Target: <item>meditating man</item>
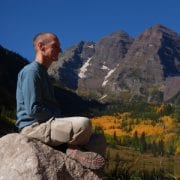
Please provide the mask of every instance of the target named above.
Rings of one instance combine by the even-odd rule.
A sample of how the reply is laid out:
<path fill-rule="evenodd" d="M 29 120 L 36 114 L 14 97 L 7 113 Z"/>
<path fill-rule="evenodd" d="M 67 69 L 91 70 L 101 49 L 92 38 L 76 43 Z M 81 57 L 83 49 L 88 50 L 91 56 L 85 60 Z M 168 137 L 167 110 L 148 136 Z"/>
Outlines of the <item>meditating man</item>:
<path fill-rule="evenodd" d="M 97 169 L 101 168 L 104 164 L 104 158 L 98 154 L 94 152 L 87 152 L 81 151 L 79 147 L 88 143 L 92 133 L 92 127 L 91 122 L 88 118 L 84 117 L 62 117 L 61 112 L 56 101 L 54 94 L 53 87 L 47 74 L 47 70 L 53 61 L 57 61 L 61 51 L 60 43 L 56 35 L 52 33 L 40 33 L 35 36 L 33 40 L 33 44 L 35 49 L 35 60 L 31 63 L 27 65 L 22 69 L 18 75 L 17 89 L 16 93 L 17 105 L 17 119 L 16 124 L 19 129 L 20 133 L 39 140 L 48 145 L 53 146 L 57 146 L 67 142 L 68 146 L 66 152 L 67 156 L 76 160 L 80 162 L 82 165 L 92 169 Z"/>

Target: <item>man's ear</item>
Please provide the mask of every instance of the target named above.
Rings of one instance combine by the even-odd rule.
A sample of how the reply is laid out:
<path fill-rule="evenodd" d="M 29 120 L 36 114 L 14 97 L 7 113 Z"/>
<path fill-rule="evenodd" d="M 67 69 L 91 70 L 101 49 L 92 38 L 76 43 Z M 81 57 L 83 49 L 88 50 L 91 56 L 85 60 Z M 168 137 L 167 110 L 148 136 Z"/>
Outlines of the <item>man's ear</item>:
<path fill-rule="evenodd" d="M 45 49 L 44 43 L 40 42 L 38 42 L 37 46 L 40 51 L 44 51 Z"/>

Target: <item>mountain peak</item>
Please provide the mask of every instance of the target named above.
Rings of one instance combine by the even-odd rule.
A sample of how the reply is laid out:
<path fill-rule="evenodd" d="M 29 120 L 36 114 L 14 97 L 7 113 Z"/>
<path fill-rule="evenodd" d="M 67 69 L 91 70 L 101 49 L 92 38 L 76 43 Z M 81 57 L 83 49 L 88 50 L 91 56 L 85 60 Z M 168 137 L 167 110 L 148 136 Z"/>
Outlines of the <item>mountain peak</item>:
<path fill-rule="evenodd" d="M 111 37 L 129 37 L 129 34 L 126 32 L 122 30 L 121 30 L 114 32 L 109 35 Z"/>
<path fill-rule="evenodd" d="M 163 33 L 168 34 L 172 34 L 170 35 L 174 36 L 178 35 L 176 32 L 169 28 L 159 23 L 153 26 L 146 30 L 149 31 L 154 31 Z"/>

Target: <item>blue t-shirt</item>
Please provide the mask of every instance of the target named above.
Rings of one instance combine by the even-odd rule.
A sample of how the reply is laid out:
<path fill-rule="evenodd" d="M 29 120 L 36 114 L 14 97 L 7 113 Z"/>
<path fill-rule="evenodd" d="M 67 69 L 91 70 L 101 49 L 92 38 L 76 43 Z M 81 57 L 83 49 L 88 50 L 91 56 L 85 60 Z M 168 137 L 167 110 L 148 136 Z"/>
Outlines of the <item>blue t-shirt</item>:
<path fill-rule="evenodd" d="M 26 126 L 30 125 L 35 122 L 42 122 L 46 121 L 52 117 L 56 117 L 61 115 L 61 112 L 58 106 L 54 96 L 54 90 L 46 70 L 44 66 L 35 61 L 27 65 L 19 72 L 18 77 L 16 94 L 17 108 L 17 117 L 16 126 L 20 129 Z"/>

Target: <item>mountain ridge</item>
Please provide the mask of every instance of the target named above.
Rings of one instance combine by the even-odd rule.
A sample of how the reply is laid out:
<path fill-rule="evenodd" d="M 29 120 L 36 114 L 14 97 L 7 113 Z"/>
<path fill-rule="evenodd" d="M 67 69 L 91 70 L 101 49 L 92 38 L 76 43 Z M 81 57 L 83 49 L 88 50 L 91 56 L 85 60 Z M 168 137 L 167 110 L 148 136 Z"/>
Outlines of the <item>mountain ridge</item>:
<path fill-rule="evenodd" d="M 166 27 L 160 24 L 157 24 L 147 29 L 135 38 L 130 37 L 126 32 L 122 31 L 112 33 L 104 37 L 97 42 L 91 44 L 91 54 L 89 50 L 85 52 L 83 48 L 79 51 L 79 53 L 67 58 L 67 54 L 70 54 L 69 50 L 65 51 L 59 61 L 50 68 L 50 74 L 56 81 L 61 82 L 67 87 L 71 89 L 81 96 L 87 96 L 91 98 L 102 100 L 106 102 L 140 100 L 148 102 L 156 102 L 154 103 L 164 102 L 176 95 L 180 89 L 178 84 L 173 83 L 175 78 L 175 82 L 179 82 L 180 70 L 180 37 L 177 33 Z M 64 81 L 60 76 L 56 76 L 56 78 L 52 72 L 56 68 L 56 75 L 61 74 L 62 70 L 68 74 L 72 73 L 75 78 L 76 76 L 76 82 L 73 89 L 68 85 L 72 83 L 66 78 Z M 70 63 L 75 61 L 79 67 L 75 69 L 66 68 L 62 62 L 64 59 Z M 178 91 L 172 91 L 166 92 L 170 84 L 173 86 L 170 88 L 178 89 Z M 83 42 L 83 47 L 87 45 L 86 43 L 91 43 L 89 42 Z M 79 44 L 73 47 L 78 48 Z M 76 62 L 75 55 L 78 57 Z M 78 65 L 78 61 L 82 63 Z M 61 65 L 57 64 L 61 62 Z M 81 73 L 83 68 L 83 74 Z M 77 75 L 81 74 L 81 76 Z"/>
<path fill-rule="evenodd" d="M 179 94 L 180 88 L 180 36 L 172 30 L 160 24 L 157 24 L 147 29 L 135 38 L 130 37 L 125 31 L 120 30 L 103 37 L 98 42 L 88 41 L 81 41 L 77 44 L 72 46 L 65 50 L 58 62 L 53 63 L 48 72 L 56 86 L 69 90 L 77 94 L 77 95 L 103 102 L 141 101 L 157 103 L 168 102 Z M 1 86 L 0 90 L 2 97 L 0 103 L 6 105 L 15 104 L 15 91 L 17 78 L 17 74 L 22 67 L 28 63 L 27 59 L 0 46 L 1 55 L 0 80 Z"/>

